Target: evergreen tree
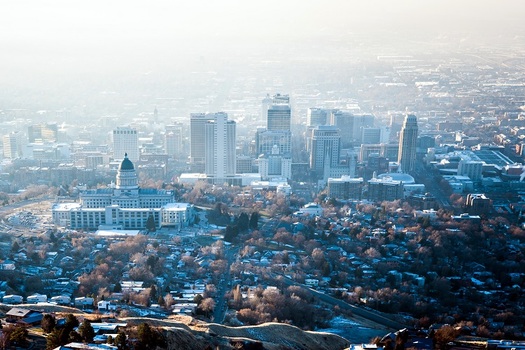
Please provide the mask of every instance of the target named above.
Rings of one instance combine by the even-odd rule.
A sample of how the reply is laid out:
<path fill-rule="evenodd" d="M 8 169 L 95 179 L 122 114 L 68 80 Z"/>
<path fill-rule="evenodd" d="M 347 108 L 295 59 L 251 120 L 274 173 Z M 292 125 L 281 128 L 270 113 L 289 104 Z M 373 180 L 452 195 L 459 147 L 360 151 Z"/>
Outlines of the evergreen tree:
<path fill-rule="evenodd" d="M 68 340 L 67 340 L 66 344 L 72 342 L 82 342 L 83 340 L 82 336 L 76 331 L 73 330 L 69 332 Z"/>
<path fill-rule="evenodd" d="M 6 339 L 8 345 L 12 345 L 23 346 L 27 343 L 28 331 L 25 326 L 17 325 L 12 325 L 3 329 L 3 334 Z"/>
<path fill-rule="evenodd" d="M 118 349 L 119 350 L 125 350 L 129 349 L 128 345 L 127 344 L 126 335 L 124 332 L 120 331 L 115 338 L 114 345 L 116 345 Z"/>
<path fill-rule="evenodd" d="M 69 331 L 70 331 L 79 326 L 79 322 L 77 318 L 72 314 L 68 314 L 66 317 L 65 327 L 63 327 Z"/>
<path fill-rule="evenodd" d="M 79 327 L 78 332 L 82 338 L 84 342 L 88 343 L 92 342 L 95 336 L 95 333 L 90 321 L 86 319 L 85 319 Z"/>
<path fill-rule="evenodd" d="M 259 213 L 257 212 L 253 212 L 250 217 L 249 223 L 249 227 L 253 230 L 256 230 L 258 227 Z"/>
<path fill-rule="evenodd" d="M 50 314 L 45 314 L 41 322 L 41 326 L 44 332 L 49 333 L 51 333 L 52 332 L 56 325 L 56 321 L 54 316 Z"/>
<path fill-rule="evenodd" d="M 248 230 L 250 222 L 248 215 L 245 213 L 241 213 L 238 218 L 237 222 L 238 230 L 241 232 Z"/>
<path fill-rule="evenodd" d="M 51 350 L 56 348 L 67 343 L 62 343 L 62 335 L 64 331 L 64 329 L 59 329 L 55 328 L 51 333 L 47 335 L 46 340 L 46 350 Z"/>
<path fill-rule="evenodd" d="M 154 232 L 156 231 L 156 227 L 155 222 L 153 215 L 150 215 L 147 220 L 146 225 L 146 229 L 150 232 Z"/>

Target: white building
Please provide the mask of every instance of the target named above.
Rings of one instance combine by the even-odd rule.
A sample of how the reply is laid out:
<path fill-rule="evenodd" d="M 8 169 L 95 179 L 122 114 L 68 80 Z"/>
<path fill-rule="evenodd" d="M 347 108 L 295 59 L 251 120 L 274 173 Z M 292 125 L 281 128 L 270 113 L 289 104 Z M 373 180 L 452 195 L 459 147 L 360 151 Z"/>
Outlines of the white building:
<path fill-rule="evenodd" d="M 26 301 L 31 304 L 42 303 L 44 303 L 48 301 L 47 295 L 39 294 L 38 293 L 27 297 Z"/>
<path fill-rule="evenodd" d="M 200 137 L 204 136 L 205 152 L 205 172 L 207 176 L 217 179 L 219 182 L 228 177 L 234 176 L 236 172 L 236 155 L 235 151 L 236 143 L 236 122 L 228 120 L 228 116 L 225 112 L 214 113 L 215 119 L 205 122 L 204 135 L 200 135 Z"/>
<path fill-rule="evenodd" d="M 327 165 L 330 167 L 335 167 L 339 165 L 341 142 L 341 136 L 338 128 L 334 126 L 316 126 L 312 131 L 310 151 L 310 169 L 316 173 L 320 178 L 324 173 L 324 169 Z"/>
<path fill-rule="evenodd" d="M 190 113 L 190 162 L 192 169 L 192 171 L 201 173 L 204 172 L 205 154 L 205 140 L 204 136 L 205 132 L 205 126 L 208 121 L 212 121 L 216 119 L 216 114 L 207 113 Z"/>
<path fill-rule="evenodd" d="M 458 164 L 458 168 L 457 175 L 462 176 L 467 176 L 473 181 L 478 181 L 482 180 L 482 172 L 484 163 L 481 161 L 474 160 L 462 158 Z"/>
<path fill-rule="evenodd" d="M 11 134 L 4 135 L 3 140 L 3 154 L 4 158 L 14 159 L 22 156 L 22 142 L 21 133 L 18 131 L 14 132 L 9 133 Z"/>
<path fill-rule="evenodd" d="M 136 129 L 128 127 L 118 127 L 112 131 L 113 151 L 113 157 L 115 160 L 119 160 L 123 159 L 126 152 L 128 157 L 132 162 L 137 162 L 139 159 L 139 151 L 138 134 Z"/>
<path fill-rule="evenodd" d="M 179 225 L 186 226 L 193 222 L 193 205 L 182 203 L 175 203 L 173 191 L 139 188 L 135 169 L 132 162 L 125 156 L 117 172 L 115 188 L 85 190 L 80 193 L 80 203 L 56 203 L 52 209 L 53 220 L 55 224 L 74 229 L 96 229 L 100 227 L 121 230 L 145 229 L 148 218 L 153 217 L 156 227 L 159 228 L 164 225 L 174 226 Z"/>
<path fill-rule="evenodd" d="M 182 124 L 176 124 L 172 125 L 166 125 L 165 129 L 164 142 L 164 148 L 169 157 L 177 159 L 177 158 L 181 158 L 183 151 L 183 140 L 184 136 L 183 135 Z"/>

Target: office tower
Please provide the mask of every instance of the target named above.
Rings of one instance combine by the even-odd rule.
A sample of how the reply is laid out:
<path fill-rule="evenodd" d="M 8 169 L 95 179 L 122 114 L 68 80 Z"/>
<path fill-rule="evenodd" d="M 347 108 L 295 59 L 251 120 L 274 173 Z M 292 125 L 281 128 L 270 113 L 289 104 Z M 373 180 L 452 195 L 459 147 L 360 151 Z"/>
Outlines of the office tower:
<path fill-rule="evenodd" d="M 213 120 L 207 121 L 204 125 L 205 166 L 205 172 L 208 177 L 212 177 L 217 180 L 224 179 L 235 175 L 236 171 L 236 122 L 228 120 L 227 114 L 223 112 L 213 114 Z"/>
<path fill-rule="evenodd" d="M 404 198 L 404 188 L 403 181 L 394 180 L 390 177 L 386 177 L 382 178 L 373 178 L 368 181 L 368 186 L 367 199 L 373 201 L 377 202 L 388 201 L 392 201 Z"/>
<path fill-rule="evenodd" d="M 368 128 L 373 128 L 374 124 L 375 118 L 373 115 L 361 114 L 357 115 L 354 115 L 354 122 L 353 137 L 357 140 L 358 144 L 364 143 L 362 138 L 363 134 L 363 129 Z"/>
<path fill-rule="evenodd" d="M 323 175 L 325 166 L 332 167 L 338 166 L 339 164 L 341 138 L 338 127 L 332 126 L 317 126 L 312 131 L 310 153 L 310 169 L 316 173 L 319 177 Z"/>
<path fill-rule="evenodd" d="M 291 109 L 289 101 L 289 96 L 285 95 L 275 94 L 272 103 L 269 108 L 267 112 L 267 130 L 272 131 L 276 131 L 281 130 L 285 131 L 291 129 Z"/>
<path fill-rule="evenodd" d="M 291 112 L 289 96 L 277 94 L 273 96 L 271 104 L 267 111 L 267 128 L 257 130 L 256 139 L 256 144 L 259 166 L 259 172 L 263 179 L 274 177 L 283 177 L 290 178 L 291 174 Z"/>
<path fill-rule="evenodd" d="M 400 134 L 399 144 L 398 159 L 402 171 L 406 173 L 413 171 L 415 169 L 416 159 L 416 154 L 417 140 L 418 130 L 417 119 L 415 115 L 407 114 L 404 121 Z"/>
<path fill-rule="evenodd" d="M 205 141 L 204 137 L 205 129 L 205 124 L 209 121 L 213 121 L 215 118 L 215 114 L 197 113 L 190 113 L 190 164 L 192 172 L 197 172 L 201 173 L 204 172 L 205 154 Z"/>
<path fill-rule="evenodd" d="M 256 133 L 256 146 L 258 155 L 263 154 L 268 154 L 272 153 L 274 146 L 277 146 L 279 150 L 279 154 L 291 154 L 291 131 L 269 131 L 265 129 L 258 129 Z"/>
<path fill-rule="evenodd" d="M 22 154 L 22 150 L 21 133 L 18 131 L 12 132 L 3 136 L 3 157 L 11 159 L 19 158 Z"/>
<path fill-rule="evenodd" d="M 123 160 L 126 153 L 127 153 L 128 159 L 133 162 L 137 162 L 139 159 L 139 155 L 138 134 L 136 129 L 129 127 L 118 127 L 113 130 L 112 136 L 113 140 L 113 158 L 116 160 Z"/>
<path fill-rule="evenodd" d="M 173 125 L 166 125 L 165 130 L 164 141 L 164 145 L 165 151 L 168 156 L 172 158 L 181 158 L 183 151 L 183 137 L 182 124 L 178 123 Z"/>
<path fill-rule="evenodd" d="M 484 162 L 482 161 L 473 160 L 468 158 L 463 158 L 458 162 L 458 167 L 457 174 L 461 176 L 467 176 L 473 181 L 482 181 L 482 174 L 483 166 Z"/>
<path fill-rule="evenodd" d="M 348 148 L 362 143 L 362 132 L 363 128 L 369 128 L 373 127 L 374 121 L 374 115 L 361 115 L 363 114 L 355 115 L 348 111 L 335 110 L 330 115 L 330 124 L 338 127 L 341 132 L 342 148 Z"/>
<path fill-rule="evenodd" d="M 46 124 L 40 124 L 30 125 L 28 128 L 28 139 L 29 143 L 38 143 L 53 142 L 57 142 L 58 137 L 58 127 L 56 123 L 50 123 Z"/>
<path fill-rule="evenodd" d="M 361 143 L 364 144 L 377 144 L 381 143 L 381 133 L 382 129 L 380 128 L 363 128 L 362 130 Z"/>
<path fill-rule="evenodd" d="M 330 113 L 330 110 L 321 108 L 308 108 L 307 113 L 307 127 L 314 127 L 322 125 L 327 125 Z"/>
<path fill-rule="evenodd" d="M 267 113 L 269 108 L 272 103 L 273 99 L 271 98 L 269 94 L 267 94 L 265 98 L 262 101 L 261 116 L 261 120 L 266 122 L 268 114 Z"/>
<path fill-rule="evenodd" d="M 394 161 L 398 159 L 399 144 L 362 144 L 360 148 L 360 153 L 359 160 L 362 162 L 367 162 L 370 155 L 375 153 L 382 157 L 384 157 L 390 161 Z"/>

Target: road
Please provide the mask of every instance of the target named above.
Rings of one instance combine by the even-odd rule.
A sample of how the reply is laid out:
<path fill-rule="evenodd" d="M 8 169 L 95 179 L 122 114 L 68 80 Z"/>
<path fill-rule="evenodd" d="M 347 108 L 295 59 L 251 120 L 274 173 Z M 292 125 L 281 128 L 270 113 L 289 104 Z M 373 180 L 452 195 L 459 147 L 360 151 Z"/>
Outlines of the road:
<path fill-rule="evenodd" d="M 218 283 L 216 287 L 215 307 L 213 314 L 213 322 L 220 324 L 222 324 L 224 320 L 227 309 L 227 302 L 225 297 L 225 293 L 231 288 L 231 276 L 230 267 L 233 263 L 237 256 L 239 248 L 235 246 L 225 244 L 224 252 L 227 263 L 227 268 L 225 274 L 221 278 Z"/>
<path fill-rule="evenodd" d="M 26 206 L 41 202 L 46 202 L 50 200 L 50 196 L 45 196 L 47 197 L 43 197 L 27 200 L 25 200 L 3 206 L 0 207 L 0 217 L 4 217 L 5 215 L 10 214 L 16 209 L 19 209 L 25 206 Z M 51 207 L 48 208 L 51 210 Z"/>
<path fill-rule="evenodd" d="M 421 183 L 425 185 L 425 191 L 431 194 L 435 197 L 438 202 L 440 207 L 447 210 L 453 210 L 453 207 L 450 205 L 449 198 L 443 191 L 440 185 L 429 171 L 424 168 L 423 162 L 416 162 L 416 168 L 413 173 L 416 183 Z"/>

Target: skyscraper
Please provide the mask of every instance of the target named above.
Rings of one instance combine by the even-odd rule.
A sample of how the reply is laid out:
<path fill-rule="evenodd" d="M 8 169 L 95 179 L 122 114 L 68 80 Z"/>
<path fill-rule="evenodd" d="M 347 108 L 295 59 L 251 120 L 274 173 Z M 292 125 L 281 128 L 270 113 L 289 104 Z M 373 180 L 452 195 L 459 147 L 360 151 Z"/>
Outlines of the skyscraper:
<path fill-rule="evenodd" d="M 310 151 L 310 168 L 319 176 L 323 176 L 323 170 L 326 165 L 331 167 L 339 165 L 341 138 L 338 127 L 333 126 L 317 126 L 312 131 Z"/>
<path fill-rule="evenodd" d="M 174 158 L 180 158 L 183 150 L 182 148 L 183 141 L 182 143 L 183 137 L 182 124 L 174 124 L 172 125 L 166 125 L 165 130 L 164 141 L 164 145 L 165 151 L 169 157 Z"/>
<path fill-rule="evenodd" d="M 5 158 L 14 159 L 20 157 L 22 154 L 22 148 L 21 133 L 18 131 L 14 132 L 9 133 L 11 134 L 4 135 L 3 140 L 3 154 Z"/>
<path fill-rule="evenodd" d="M 288 95 L 275 94 L 272 103 L 269 108 L 267 112 L 267 130 L 272 131 L 284 130 L 285 131 L 291 129 L 291 109 Z"/>
<path fill-rule="evenodd" d="M 39 142 L 57 142 L 58 136 L 57 138 L 58 132 L 58 127 L 56 123 L 49 123 L 45 124 L 37 124 L 28 126 L 28 140 L 30 143 Z"/>
<path fill-rule="evenodd" d="M 190 165 L 193 172 L 204 172 L 205 154 L 205 138 L 204 140 L 205 126 L 206 122 L 215 120 L 215 114 L 197 113 L 190 113 Z"/>
<path fill-rule="evenodd" d="M 402 171 L 406 173 L 413 171 L 415 169 L 416 159 L 416 151 L 418 130 L 417 119 L 416 115 L 407 114 L 404 120 L 400 135 L 399 143 L 398 160 L 400 164 Z"/>
<path fill-rule="evenodd" d="M 313 127 L 321 125 L 327 125 L 328 117 L 330 114 L 330 110 L 322 108 L 308 108 L 307 113 L 307 127 Z"/>
<path fill-rule="evenodd" d="M 362 132 L 363 128 L 368 128 L 373 127 L 374 121 L 374 115 L 366 115 L 362 114 L 356 115 L 348 111 L 335 110 L 330 114 L 330 125 L 335 125 L 341 130 L 342 148 L 348 148 L 362 143 Z"/>
<path fill-rule="evenodd" d="M 257 130 L 256 138 L 257 152 L 259 156 L 259 172 L 263 178 L 278 177 L 284 177 L 289 178 L 291 175 L 291 110 L 289 96 L 277 94 L 273 96 L 272 101 L 267 111 L 267 128 Z M 264 166 L 266 161 L 269 161 L 268 166 Z"/>
<path fill-rule="evenodd" d="M 219 181 L 228 177 L 234 176 L 236 172 L 236 155 L 235 151 L 236 143 L 236 125 L 235 121 L 229 121 L 227 114 L 223 112 L 214 113 L 214 119 L 206 122 L 204 135 L 205 151 L 205 172 L 208 177 L 212 177 Z"/>
<path fill-rule="evenodd" d="M 138 134 L 136 129 L 128 127 L 118 127 L 113 130 L 112 136 L 113 142 L 113 158 L 116 160 L 123 160 L 126 153 L 127 153 L 129 161 L 136 162 L 139 160 L 139 155 Z"/>

